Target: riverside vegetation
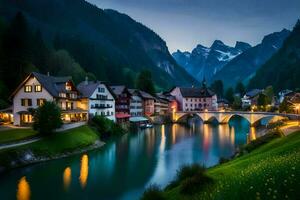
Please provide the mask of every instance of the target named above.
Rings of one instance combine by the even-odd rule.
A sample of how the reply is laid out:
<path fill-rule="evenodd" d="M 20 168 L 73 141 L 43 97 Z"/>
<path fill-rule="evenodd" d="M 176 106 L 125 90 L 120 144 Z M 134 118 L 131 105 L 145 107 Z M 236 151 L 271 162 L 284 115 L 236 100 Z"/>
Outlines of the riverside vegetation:
<path fill-rule="evenodd" d="M 178 172 L 175 185 L 172 183 L 162 191 L 159 187 L 152 187 L 146 190 L 142 199 L 156 199 L 150 197 L 160 197 L 160 199 L 249 199 L 297 199 L 300 195 L 300 183 L 298 179 L 300 176 L 300 131 L 299 131 L 282 138 L 280 133 L 272 132 L 243 147 L 243 150 L 248 152 L 235 157 L 235 159 L 208 169 L 206 172 L 198 166 L 184 167 Z M 181 180 L 177 178 L 187 169 L 198 169 L 193 171 L 201 171 L 204 173 L 202 181 L 203 184 L 196 185 L 194 189 L 190 186 L 187 193 L 184 189 L 189 181 L 190 176 L 185 177 Z M 196 172 L 192 177 L 196 178 Z"/>

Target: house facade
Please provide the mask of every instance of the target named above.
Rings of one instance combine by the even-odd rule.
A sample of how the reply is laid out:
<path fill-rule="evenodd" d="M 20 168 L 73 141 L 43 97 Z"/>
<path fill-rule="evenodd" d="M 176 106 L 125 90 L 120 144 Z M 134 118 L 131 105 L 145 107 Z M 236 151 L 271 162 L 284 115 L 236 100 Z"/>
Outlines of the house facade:
<path fill-rule="evenodd" d="M 130 95 L 131 93 L 130 106 L 130 113 L 131 117 L 138 117 L 143 116 L 143 100 L 138 91 L 138 90 L 133 89 L 129 89 Z"/>
<path fill-rule="evenodd" d="M 162 94 L 157 94 L 155 100 L 155 114 L 161 115 L 165 115 L 169 113 L 169 107 L 170 102 L 167 97 Z"/>
<path fill-rule="evenodd" d="M 115 106 L 116 119 L 117 123 L 124 123 L 129 122 L 130 114 L 130 103 L 131 95 L 129 91 L 126 86 L 122 85 L 120 86 L 111 86 L 112 91 L 116 97 Z"/>
<path fill-rule="evenodd" d="M 143 109 L 144 115 L 149 117 L 150 116 L 154 114 L 155 112 L 155 98 L 151 95 L 143 91 L 139 91 L 139 93 L 143 101 Z"/>
<path fill-rule="evenodd" d="M 217 99 L 217 95 L 207 88 L 205 83 L 203 83 L 201 88 L 195 88 L 193 87 L 189 88 L 177 87 L 173 88 L 170 92 L 171 95 L 175 97 L 177 102 L 178 102 L 178 110 L 183 111 L 206 111 L 204 110 L 210 111 L 214 111 L 218 109 Z"/>
<path fill-rule="evenodd" d="M 85 121 L 89 118 L 87 112 L 88 108 L 85 100 L 79 97 L 80 93 L 72 82 L 71 77 L 56 77 L 33 72 L 21 83 L 11 96 L 13 100 L 13 105 L 12 109 L 14 121 L 14 125 L 21 126 L 31 124 L 33 121 L 33 117 L 29 111 L 31 109 L 35 109 L 42 105 L 46 101 L 54 101 L 61 108 L 62 112 L 62 118 L 64 122 Z"/>
<path fill-rule="evenodd" d="M 241 100 L 242 102 L 242 107 L 245 108 L 253 106 L 257 106 L 257 102 L 259 95 L 264 91 L 259 89 L 254 89 L 252 90 L 251 90 L 247 92 L 246 93 Z"/>
<path fill-rule="evenodd" d="M 115 98 L 114 94 L 109 86 L 102 82 L 98 81 L 89 81 L 88 81 L 87 77 L 86 80 L 80 83 L 77 87 L 83 98 L 86 99 L 88 107 L 88 112 L 90 117 L 93 117 L 98 115 L 103 116 L 115 122 L 116 121 L 115 108 Z"/>

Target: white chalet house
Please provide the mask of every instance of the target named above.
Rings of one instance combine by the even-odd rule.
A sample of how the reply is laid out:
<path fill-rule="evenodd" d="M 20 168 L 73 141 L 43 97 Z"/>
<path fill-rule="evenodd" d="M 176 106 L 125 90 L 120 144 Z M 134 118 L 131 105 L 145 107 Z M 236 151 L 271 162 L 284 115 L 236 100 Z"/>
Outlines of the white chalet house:
<path fill-rule="evenodd" d="M 207 88 L 205 83 L 203 80 L 202 87 L 199 88 L 193 87 L 188 88 L 178 87 L 173 88 L 170 92 L 171 95 L 175 97 L 177 102 L 178 102 L 178 109 L 185 112 L 188 111 L 216 111 L 218 108 L 217 99 L 217 95 L 213 92 Z"/>
<path fill-rule="evenodd" d="M 115 98 L 114 94 L 109 86 L 102 82 L 98 81 L 89 81 L 88 81 L 87 77 L 86 80 L 80 83 L 77 87 L 83 97 L 87 99 L 88 109 L 89 116 L 92 117 L 98 115 L 104 116 L 105 117 L 115 122 L 116 121 L 115 108 Z"/>
<path fill-rule="evenodd" d="M 36 72 L 32 72 L 17 88 L 10 97 L 13 101 L 13 105 L 12 109 L 14 121 L 14 125 L 21 126 L 25 126 L 31 124 L 33 121 L 33 117 L 29 111 L 31 109 L 35 109 L 42 105 L 46 101 L 54 101 L 61 108 L 62 112 L 62 118 L 64 122 L 68 122 L 85 121 L 88 119 L 87 111 L 87 107 L 83 99 L 79 98 L 79 93 L 77 89 L 73 83 L 70 77 L 56 77 L 48 75 L 44 75 Z"/>

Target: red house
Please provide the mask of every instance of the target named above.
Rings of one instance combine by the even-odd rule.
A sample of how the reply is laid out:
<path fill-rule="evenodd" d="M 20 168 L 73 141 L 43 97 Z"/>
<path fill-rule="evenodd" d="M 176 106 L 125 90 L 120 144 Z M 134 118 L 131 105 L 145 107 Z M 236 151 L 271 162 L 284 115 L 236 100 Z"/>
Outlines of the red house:
<path fill-rule="evenodd" d="M 116 97 L 115 106 L 116 119 L 117 123 L 125 123 L 129 122 L 130 114 L 130 104 L 131 94 L 124 84 L 119 86 L 111 86 L 111 88 Z"/>

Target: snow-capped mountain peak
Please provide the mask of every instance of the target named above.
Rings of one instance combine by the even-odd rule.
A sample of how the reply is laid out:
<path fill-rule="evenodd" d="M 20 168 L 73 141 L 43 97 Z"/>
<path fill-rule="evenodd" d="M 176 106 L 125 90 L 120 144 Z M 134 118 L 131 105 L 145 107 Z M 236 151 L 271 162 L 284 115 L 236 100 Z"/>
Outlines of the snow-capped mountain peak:
<path fill-rule="evenodd" d="M 178 51 L 172 54 L 176 61 L 182 66 L 193 76 L 198 80 L 201 81 L 205 76 L 208 80 L 216 73 L 226 64 L 247 49 L 251 47 L 249 44 L 242 42 L 237 42 L 234 48 L 225 44 L 220 40 L 215 40 L 210 47 L 202 46 L 204 45 L 199 44 L 190 52 L 184 52 Z"/>

